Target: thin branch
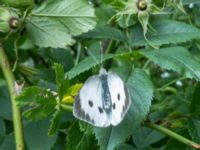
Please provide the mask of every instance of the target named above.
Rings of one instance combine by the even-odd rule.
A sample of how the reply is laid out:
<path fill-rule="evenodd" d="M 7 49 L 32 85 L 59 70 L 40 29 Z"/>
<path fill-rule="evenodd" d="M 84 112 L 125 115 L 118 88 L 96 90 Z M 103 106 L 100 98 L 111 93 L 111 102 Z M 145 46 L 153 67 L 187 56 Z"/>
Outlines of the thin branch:
<path fill-rule="evenodd" d="M 67 111 L 72 112 L 73 110 L 73 106 L 68 105 L 60 103 L 62 104 L 60 105 L 62 109 Z"/>
<path fill-rule="evenodd" d="M 196 149 L 200 149 L 200 144 L 196 143 L 195 142 L 188 139 L 168 129 L 162 126 L 156 124 L 150 123 L 146 123 L 147 126 L 160 132 L 166 135 L 170 136 L 170 137 L 175 139 L 182 143 L 187 145 L 191 147 Z"/>
<path fill-rule="evenodd" d="M 14 90 L 14 85 L 15 79 L 8 60 L 6 55 L 4 51 L 4 49 L 0 42 L 0 66 L 2 70 L 7 83 L 8 88 L 11 100 L 12 106 L 13 123 L 14 125 L 14 132 L 16 144 L 16 149 L 19 150 L 24 150 L 24 143 L 23 130 L 21 114 L 20 109 L 17 107 L 15 99 L 16 95 L 15 88 Z"/>

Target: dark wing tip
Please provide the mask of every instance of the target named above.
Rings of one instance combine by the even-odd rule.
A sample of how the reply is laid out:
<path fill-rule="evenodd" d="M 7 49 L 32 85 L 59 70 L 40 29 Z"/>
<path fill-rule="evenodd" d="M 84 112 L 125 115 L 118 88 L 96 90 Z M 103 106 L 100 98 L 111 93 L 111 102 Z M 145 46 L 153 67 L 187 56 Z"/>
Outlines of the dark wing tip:
<path fill-rule="evenodd" d="M 126 86 L 124 84 L 125 98 L 125 102 L 123 106 L 123 110 L 121 116 L 123 118 L 129 109 L 131 105 L 131 98 L 128 90 Z"/>
<path fill-rule="evenodd" d="M 90 119 L 92 118 L 88 115 L 90 114 L 88 114 L 82 109 L 80 99 L 79 93 L 75 98 L 74 106 L 73 111 L 73 115 L 77 118 L 81 120 L 85 121 L 93 125 L 95 125 L 94 119 Z"/>

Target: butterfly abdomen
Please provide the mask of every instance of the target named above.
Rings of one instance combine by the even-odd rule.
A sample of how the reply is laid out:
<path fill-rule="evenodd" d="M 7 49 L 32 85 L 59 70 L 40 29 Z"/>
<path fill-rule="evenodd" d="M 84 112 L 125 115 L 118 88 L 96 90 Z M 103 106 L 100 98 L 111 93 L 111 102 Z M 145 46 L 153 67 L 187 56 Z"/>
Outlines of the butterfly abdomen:
<path fill-rule="evenodd" d="M 107 79 L 107 75 L 105 74 L 101 74 L 99 78 L 100 78 L 102 88 L 102 92 L 101 94 L 102 98 L 103 108 L 106 112 L 106 113 L 110 114 L 111 112 L 112 106 L 111 97 L 110 93 Z"/>

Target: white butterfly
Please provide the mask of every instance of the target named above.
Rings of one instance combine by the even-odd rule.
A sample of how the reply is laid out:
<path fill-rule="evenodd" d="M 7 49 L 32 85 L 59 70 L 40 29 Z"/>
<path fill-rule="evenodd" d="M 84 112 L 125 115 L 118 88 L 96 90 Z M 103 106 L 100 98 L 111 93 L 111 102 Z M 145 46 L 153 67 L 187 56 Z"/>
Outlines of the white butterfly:
<path fill-rule="evenodd" d="M 124 83 L 120 77 L 116 74 L 111 72 L 107 72 L 104 68 L 101 68 L 100 71 L 99 75 L 94 75 L 88 78 L 81 89 L 80 89 L 79 93 L 76 98 L 76 100 L 74 104 L 73 115 L 77 118 L 81 120 L 85 121 L 95 126 L 100 127 L 107 127 L 111 125 L 115 126 L 119 124 L 123 119 L 131 104 L 131 99 L 129 95 L 128 91 Z"/>

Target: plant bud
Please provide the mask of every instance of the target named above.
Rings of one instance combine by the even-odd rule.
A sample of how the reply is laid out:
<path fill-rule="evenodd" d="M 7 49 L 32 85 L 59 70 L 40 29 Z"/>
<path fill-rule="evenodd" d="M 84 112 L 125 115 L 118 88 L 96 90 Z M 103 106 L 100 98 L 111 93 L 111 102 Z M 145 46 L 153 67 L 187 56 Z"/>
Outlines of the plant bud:
<path fill-rule="evenodd" d="M 144 0 L 138 0 L 137 4 L 137 8 L 141 11 L 145 11 L 147 8 L 147 2 Z"/>
<path fill-rule="evenodd" d="M 16 29 L 20 26 L 20 22 L 19 17 L 17 13 L 11 9 L 4 7 L 0 7 L 0 32 L 7 33 L 11 31 L 12 29 Z"/>

